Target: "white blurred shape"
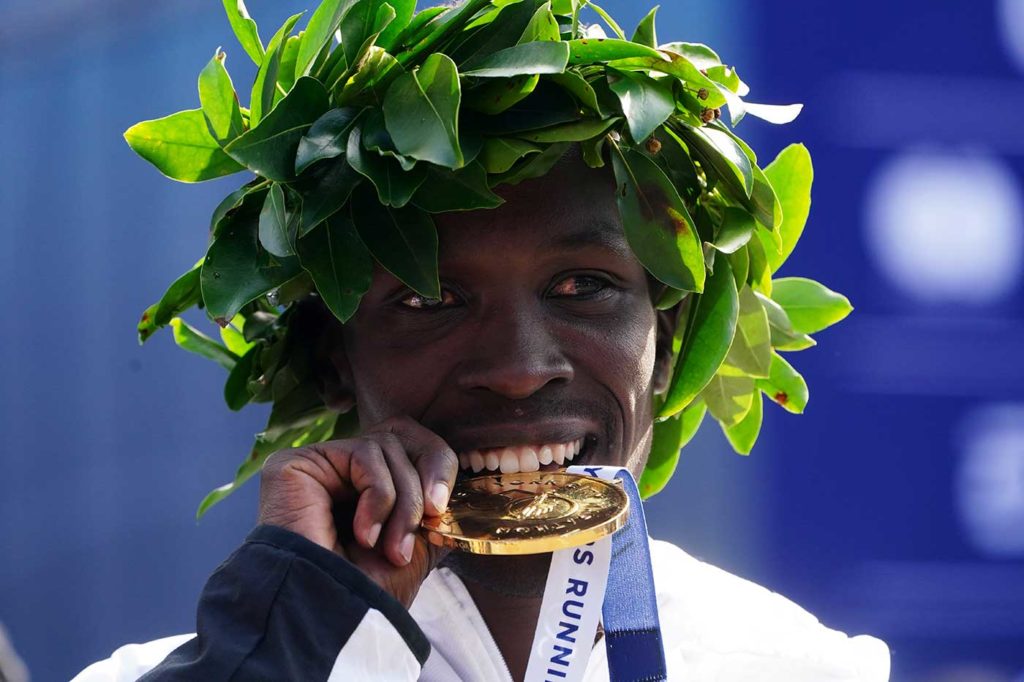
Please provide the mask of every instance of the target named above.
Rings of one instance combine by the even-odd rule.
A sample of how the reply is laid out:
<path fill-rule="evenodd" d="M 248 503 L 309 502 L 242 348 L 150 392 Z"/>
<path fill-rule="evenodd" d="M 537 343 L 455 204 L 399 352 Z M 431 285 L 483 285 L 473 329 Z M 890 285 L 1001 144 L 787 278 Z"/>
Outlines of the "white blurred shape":
<path fill-rule="evenodd" d="M 983 554 L 996 558 L 1024 557 L 1024 404 L 1007 404 L 982 407 L 970 414 L 963 424 L 960 460 L 955 479 L 955 501 L 961 522 L 972 545 Z"/>
<path fill-rule="evenodd" d="M 997 0 L 997 23 L 1005 47 L 1010 57 L 1020 69 L 1024 71 L 1024 0 Z"/>
<path fill-rule="evenodd" d="M 904 292 L 923 303 L 991 303 L 1010 293 L 1020 279 L 1024 246 L 1024 208 L 1013 172 L 999 159 L 982 155 L 932 151 L 909 151 L 889 161 L 877 173 L 867 191 L 866 234 L 868 249 L 880 270 Z"/>

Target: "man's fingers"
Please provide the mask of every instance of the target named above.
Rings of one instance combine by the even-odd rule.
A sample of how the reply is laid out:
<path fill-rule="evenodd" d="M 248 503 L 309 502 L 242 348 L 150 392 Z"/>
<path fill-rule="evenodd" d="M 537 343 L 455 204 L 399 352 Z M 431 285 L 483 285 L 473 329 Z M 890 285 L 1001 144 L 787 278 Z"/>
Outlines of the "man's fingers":
<path fill-rule="evenodd" d="M 342 480 L 347 480 L 358 496 L 358 500 L 352 522 L 354 536 L 360 544 L 368 548 L 376 546 L 396 503 L 397 493 L 388 463 L 379 444 L 366 438 L 323 443 L 311 446 L 334 466 Z"/>
<path fill-rule="evenodd" d="M 381 423 L 376 429 L 398 437 L 419 474 L 424 510 L 427 515 L 436 516 L 445 511 L 458 471 L 458 459 L 451 447 L 439 436 L 411 418 L 396 418 Z"/>
<path fill-rule="evenodd" d="M 420 479 L 401 440 L 396 435 L 381 433 L 373 436 L 380 446 L 389 467 L 397 496 L 394 507 L 382 534 L 381 549 L 392 562 L 400 567 L 406 565 L 412 560 L 416 537 L 423 515 L 424 503 Z"/>

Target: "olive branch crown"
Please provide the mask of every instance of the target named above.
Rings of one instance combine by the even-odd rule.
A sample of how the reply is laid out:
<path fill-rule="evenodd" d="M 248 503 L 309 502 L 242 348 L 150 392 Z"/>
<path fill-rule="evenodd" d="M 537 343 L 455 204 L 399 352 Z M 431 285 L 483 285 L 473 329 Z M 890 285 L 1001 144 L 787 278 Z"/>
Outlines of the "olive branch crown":
<path fill-rule="evenodd" d="M 124 135 L 131 148 L 173 180 L 198 182 L 247 171 L 255 177 L 225 198 L 213 213 L 206 255 L 145 311 L 138 326 L 140 343 L 168 325 L 178 346 L 215 361 L 229 372 L 223 394 L 232 411 L 251 403 L 273 403 L 269 420 L 231 482 L 211 492 L 199 506 L 199 517 L 257 473 L 273 451 L 352 434 L 359 426 L 355 409 L 343 415 L 325 406 L 313 381 L 308 351 L 295 332 L 298 305 L 315 294 L 343 324 L 355 313 L 377 263 L 421 296 L 440 298 L 435 213 L 495 208 L 503 202 L 493 188 L 544 176 L 573 144 L 590 167 L 612 166 L 622 224 L 631 249 L 650 274 L 666 286 L 656 306 L 676 310 L 673 371 L 668 391 L 655 397 L 654 444 L 639 486 L 646 498 L 665 487 L 681 454 L 709 411 L 737 453 L 749 454 L 761 430 L 763 395 L 792 413 L 803 412 L 809 395 L 805 380 L 780 353 L 813 347 L 811 335 L 841 320 L 853 309 L 847 299 L 811 279 L 775 276 L 801 236 L 808 215 L 813 169 L 805 147 L 791 144 L 763 169 L 753 151 L 732 129 L 748 114 L 780 125 L 797 117 L 802 105 L 776 106 L 746 102 L 749 86 L 706 45 L 686 42 L 658 43 L 653 9 L 629 38 L 606 11 L 588 0 L 468 0 L 458 5 L 416 9 L 416 0 L 323 0 L 296 34 L 300 14 L 290 17 L 264 45 L 243 0 L 222 0 L 234 34 L 258 68 L 247 108 L 241 106 L 220 48 L 198 76 L 199 107 L 134 125 Z M 196 306 L 220 327 L 217 341 L 179 317 Z"/>

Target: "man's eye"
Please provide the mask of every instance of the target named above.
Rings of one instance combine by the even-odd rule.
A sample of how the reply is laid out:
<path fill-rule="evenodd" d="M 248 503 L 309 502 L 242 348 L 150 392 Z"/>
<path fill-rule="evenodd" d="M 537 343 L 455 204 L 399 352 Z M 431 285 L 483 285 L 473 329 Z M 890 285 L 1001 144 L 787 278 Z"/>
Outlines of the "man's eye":
<path fill-rule="evenodd" d="M 609 286 L 609 282 L 598 277 L 590 276 L 571 276 L 559 282 L 552 288 L 551 292 L 552 296 L 583 297 L 592 296 L 605 290 Z"/>
<path fill-rule="evenodd" d="M 449 307 L 458 303 L 454 294 L 447 290 L 442 290 L 440 299 L 428 297 L 418 294 L 412 294 L 401 300 L 402 304 L 407 307 L 419 310 L 435 310 Z"/>

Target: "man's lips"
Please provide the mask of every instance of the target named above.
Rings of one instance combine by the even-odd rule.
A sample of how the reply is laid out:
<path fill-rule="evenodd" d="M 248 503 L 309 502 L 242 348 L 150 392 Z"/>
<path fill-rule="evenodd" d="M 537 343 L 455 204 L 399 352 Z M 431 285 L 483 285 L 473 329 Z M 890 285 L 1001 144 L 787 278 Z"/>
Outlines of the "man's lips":
<path fill-rule="evenodd" d="M 474 473 L 487 472 L 500 472 L 506 474 L 522 472 L 534 472 L 546 467 L 557 468 L 568 465 L 580 453 L 585 439 L 580 438 L 568 442 L 513 446 L 483 450 L 474 450 L 459 455 L 460 468 L 466 471 L 470 470 Z"/>

